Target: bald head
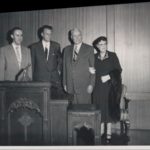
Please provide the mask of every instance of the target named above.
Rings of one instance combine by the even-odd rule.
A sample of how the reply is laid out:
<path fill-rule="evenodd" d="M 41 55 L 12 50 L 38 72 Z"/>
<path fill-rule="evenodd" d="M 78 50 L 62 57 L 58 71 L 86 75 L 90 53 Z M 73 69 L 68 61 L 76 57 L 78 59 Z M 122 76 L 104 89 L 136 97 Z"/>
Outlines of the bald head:
<path fill-rule="evenodd" d="M 77 28 L 73 28 L 71 31 L 71 39 L 73 40 L 74 44 L 80 44 L 82 41 L 82 34 L 81 30 Z"/>

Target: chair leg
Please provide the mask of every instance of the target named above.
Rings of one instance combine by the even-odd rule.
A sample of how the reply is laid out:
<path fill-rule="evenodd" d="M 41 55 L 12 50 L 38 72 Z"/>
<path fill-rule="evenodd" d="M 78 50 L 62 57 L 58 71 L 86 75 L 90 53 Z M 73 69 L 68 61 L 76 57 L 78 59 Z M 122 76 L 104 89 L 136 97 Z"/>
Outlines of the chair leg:
<path fill-rule="evenodd" d="M 104 128 L 105 130 L 104 126 L 104 123 L 101 123 L 101 137 L 104 133 Z"/>
<path fill-rule="evenodd" d="M 123 134 L 125 129 L 123 128 L 125 128 L 124 125 L 124 121 L 120 121 L 120 134 Z"/>
<path fill-rule="evenodd" d="M 125 122 L 125 134 L 128 135 L 129 130 L 130 126 L 130 122 L 131 121 L 127 120 Z"/>

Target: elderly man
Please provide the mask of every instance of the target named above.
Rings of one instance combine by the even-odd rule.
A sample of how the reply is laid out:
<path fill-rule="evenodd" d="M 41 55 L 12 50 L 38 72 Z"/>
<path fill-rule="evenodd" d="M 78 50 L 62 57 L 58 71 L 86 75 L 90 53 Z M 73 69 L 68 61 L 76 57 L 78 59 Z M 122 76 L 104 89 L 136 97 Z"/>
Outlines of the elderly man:
<path fill-rule="evenodd" d="M 82 35 L 81 31 L 77 28 L 75 28 L 71 30 L 71 39 L 73 43 L 73 44 L 68 46 L 64 48 L 63 52 L 63 85 L 66 92 L 72 95 L 73 99 L 72 99 L 73 104 L 91 104 L 91 93 L 92 93 L 95 82 L 95 78 L 94 59 L 94 51 L 93 47 L 89 45 L 82 42 Z"/>

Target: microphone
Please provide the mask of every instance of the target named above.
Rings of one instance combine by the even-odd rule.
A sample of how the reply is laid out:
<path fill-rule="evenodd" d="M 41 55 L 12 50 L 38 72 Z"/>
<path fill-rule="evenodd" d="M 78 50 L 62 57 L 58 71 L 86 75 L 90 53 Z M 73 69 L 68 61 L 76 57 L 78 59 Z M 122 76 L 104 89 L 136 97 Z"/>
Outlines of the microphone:
<path fill-rule="evenodd" d="M 30 77 L 28 75 L 28 70 L 30 66 L 31 68 L 31 64 L 28 64 L 26 67 L 21 69 L 17 74 L 15 78 L 15 81 L 31 81 Z"/>
<path fill-rule="evenodd" d="M 28 69 L 31 65 L 32 64 L 28 64 L 25 68 L 22 69 L 24 70 L 28 70 Z"/>

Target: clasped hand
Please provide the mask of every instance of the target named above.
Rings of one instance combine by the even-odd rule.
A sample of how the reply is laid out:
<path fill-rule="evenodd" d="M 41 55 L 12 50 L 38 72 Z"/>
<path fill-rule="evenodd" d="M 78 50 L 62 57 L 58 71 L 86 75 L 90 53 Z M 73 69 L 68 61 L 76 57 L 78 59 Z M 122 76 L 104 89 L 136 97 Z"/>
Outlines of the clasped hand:
<path fill-rule="evenodd" d="M 108 81 L 109 79 L 110 81 L 110 75 L 103 75 L 105 76 L 101 76 L 101 80 L 103 84 L 104 83 Z"/>
<path fill-rule="evenodd" d="M 93 91 L 93 86 L 91 85 L 90 85 L 87 87 L 87 91 L 90 95 Z"/>

